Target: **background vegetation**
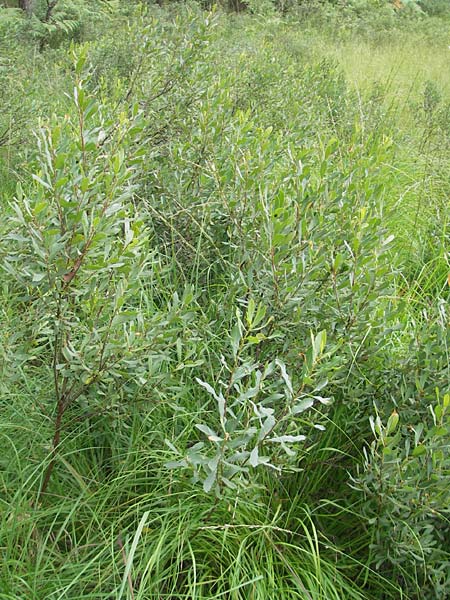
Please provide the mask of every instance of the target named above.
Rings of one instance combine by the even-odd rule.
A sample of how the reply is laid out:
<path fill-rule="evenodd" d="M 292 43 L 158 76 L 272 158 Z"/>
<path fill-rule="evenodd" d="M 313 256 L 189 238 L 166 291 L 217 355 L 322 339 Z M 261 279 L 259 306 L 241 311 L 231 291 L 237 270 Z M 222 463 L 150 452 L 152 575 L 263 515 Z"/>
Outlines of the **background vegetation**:
<path fill-rule="evenodd" d="M 4 2 L 0 12 L 0 197 L 4 216 L 0 224 L 0 409 L 0 599 L 179 599 L 446 600 L 450 589 L 449 205 L 450 63 L 448 2 L 437 0 L 390 2 L 382 0 L 233 1 L 224 5 L 77 0 Z"/>

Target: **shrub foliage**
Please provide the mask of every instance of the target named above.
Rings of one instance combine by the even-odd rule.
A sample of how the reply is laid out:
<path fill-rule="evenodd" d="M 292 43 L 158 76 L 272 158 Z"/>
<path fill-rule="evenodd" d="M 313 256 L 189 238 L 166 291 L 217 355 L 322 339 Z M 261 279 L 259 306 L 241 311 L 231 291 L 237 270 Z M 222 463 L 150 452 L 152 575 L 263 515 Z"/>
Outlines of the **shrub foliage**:
<path fill-rule="evenodd" d="M 10 99 L 0 105 L 1 255 L 0 428 L 5 453 L 0 459 L 1 598 L 304 598 L 313 599 L 446 598 L 449 587 L 449 475 L 448 180 L 448 99 L 443 85 L 428 78 L 405 96 L 393 92 L 390 80 L 353 86 L 336 57 L 324 50 L 315 26 L 324 18 L 342 26 L 340 44 L 349 44 L 349 32 L 362 45 L 394 35 L 409 35 L 420 20 L 441 31 L 443 10 L 429 2 L 390 5 L 386 2 L 247 3 L 252 16 L 207 13 L 197 6 L 59 1 L 1 8 L 0 97 Z M 440 37 L 419 42 L 433 49 Z"/>

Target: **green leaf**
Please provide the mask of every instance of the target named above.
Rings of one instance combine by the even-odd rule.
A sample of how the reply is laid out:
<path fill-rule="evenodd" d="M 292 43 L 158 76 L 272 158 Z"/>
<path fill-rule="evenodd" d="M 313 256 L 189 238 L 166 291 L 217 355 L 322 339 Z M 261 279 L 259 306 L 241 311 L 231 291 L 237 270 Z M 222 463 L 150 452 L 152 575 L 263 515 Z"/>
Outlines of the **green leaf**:
<path fill-rule="evenodd" d="M 299 414 L 306 411 L 314 405 L 314 400 L 310 398 L 305 398 L 293 406 L 292 411 L 291 411 L 293 415 Z"/>
<path fill-rule="evenodd" d="M 219 398 L 212 386 L 208 383 L 203 381 L 196 377 L 195 379 L 199 385 L 203 387 L 206 391 L 217 400 L 218 402 Z"/>
<path fill-rule="evenodd" d="M 217 471 L 218 470 L 211 470 L 209 474 L 205 480 L 204 481 L 203 485 L 203 489 L 205 493 L 209 493 L 212 489 L 216 481 Z"/>
<path fill-rule="evenodd" d="M 252 328 L 254 315 L 255 315 L 255 302 L 253 298 L 251 297 L 248 302 L 247 312 L 246 313 L 246 317 L 247 323 L 250 329 Z"/>
<path fill-rule="evenodd" d="M 285 384 L 288 391 L 290 397 L 292 397 L 294 394 L 292 383 L 291 379 L 288 373 L 285 365 L 281 360 L 277 359 L 275 361 L 276 365 L 280 368 L 281 376 Z"/>
<path fill-rule="evenodd" d="M 230 337 L 231 337 L 231 343 L 233 356 L 236 357 L 238 353 L 240 345 L 241 335 L 240 328 L 236 324 L 232 329 Z"/>
<path fill-rule="evenodd" d="M 267 441 L 271 442 L 284 443 L 295 443 L 304 441 L 307 438 L 303 435 L 281 435 L 283 436 L 278 436 L 268 439 Z"/>
<path fill-rule="evenodd" d="M 117 314 L 113 319 L 112 322 L 112 327 L 115 327 L 122 324 L 127 323 L 136 319 L 137 315 L 138 314 L 134 311 L 128 311 Z"/>
<path fill-rule="evenodd" d="M 182 460 L 173 461 L 169 461 L 164 464 L 165 468 L 170 469 L 172 469 L 185 468 L 189 466 L 186 460 L 184 459 L 180 459 Z"/>
<path fill-rule="evenodd" d="M 325 347 L 327 335 L 325 330 L 321 330 L 314 338 L 311 333 L 312 338 L 313 356 L 313 363 L 315 363 L 317 359 L 322 353 Z"/>
<path fill-rule="evenodd" d="M 269 415 L 264 421 L 259 433 L 258 440 L 258 441 L 262 441 L 272 430 L 276 424 L 276 420 L 274 416 L 273 415 Z"/>
<path fill-rule="evenodd" d="M 75 60 L 75 71 L 77 75 L 81 75 L 87 59 L 88 45 L 87 47 L 87 43 L 85 46 L 80 48 L 79 52 L 78 57 L 74 56 Z"/>
<path fill-rule="evenodd" d="M 32 174 L 32 178 L 42 186 L 46 189 L 50 191 L 53 189 L 51 185 L 36 174 Z"/>
<path fill-rule="evenodd" d="M 415 457 L 418 457 L 423 455 L 426 454 L 427 450 L 425 446 L 423 445 L 419 445 L 415 447 L 411 454 Z"/>
<path fill-rule="evenodd" d="M 390 416 L 387 423 L 386 430 L 386 434 L 389 435 L 393 433 L 396 429 L 399 421 L 399 416 L 398 414 L 395 410 Z"/>
<path fill-rule="evenodd" d="M 212 429 L 205 425 L 201 424 L 196 424 L 195 427 L 199 430 L 206 435 L 209 441 L 218 442 L 222 441 L 222 440 Z"/>
<path fill-rule="evenodd" d="M 259 449 L 256 445 L 250 454 L 249 460 L 249 464 L 253 467 L 257 467 L 258 465 L 259 453 Z"/>

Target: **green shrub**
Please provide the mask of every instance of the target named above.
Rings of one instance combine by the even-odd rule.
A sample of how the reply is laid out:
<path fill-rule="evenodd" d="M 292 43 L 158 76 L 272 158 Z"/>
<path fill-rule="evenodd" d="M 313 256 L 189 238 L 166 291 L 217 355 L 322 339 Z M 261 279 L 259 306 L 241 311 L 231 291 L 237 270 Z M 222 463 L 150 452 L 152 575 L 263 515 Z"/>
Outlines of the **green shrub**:
<path fill-rule="evenodd" d="M 29 598 L 176 598 L 389 599 L 445 596 L 448 535 L 448 249 L 446 92 L 442 81 L 425 85 L 420 97 L 388 80 L 354 86 L 336 57 L 348 50 L 348 35 L 365 29 L 351 47 L 360 53 L 382 39 L 384 58 L 414 31 L 413 41 L 430 51 L 430 31 L 444 30 L 422 15 L 421 30 L 380 2 L 299 5 L 297 18 L 207 15 L 194 5 L 118 7 L 90 43 L 64 47 L 72 32 L 44 33 L 41 53 L 16 32 L 1 63 L 0 124 L 9 134 L 1 150 L 5 218 L 0 222 L 1 238 L 0 431 L 6 450 L 0 461 L 0 595 Z M 338 40 L 314 30 L 313 13 L 344 29 Z M 83 16 L 78 36 L 88 36 L 91 19 Z M 379 416 L 369 421 L 375 403 Z"/>
<path fill-rule="evenodd" d="M 76 402 L 89 403 L 90 389 L 99 382 L 105 389 L 103 395 L 126 375 L 125 364 L 131 365 L 136 333 L 139 329 L 139 316 L 127 300 L 135 295 L 140 275 L 148 259 L 142 253 L 143 235 L 140 222 L 131 203 L 132 179 L 140 158 L 135 152 L 125 155 L 125 149 L 134 145 L 140 130 L 136 110 L 132 118 L 123 113 L 118 124 L 86 93 L 81 73 L 87 49 L 77 59 L 74 99 L 75 110 L 74 121 L 68 116 L 62 124 L 40 132 L 38 161 L 39 169 L 33 176 L 34 184 L 24 191 L 19 185 L 17 201 L 13 206 L 15 216 L 11 221 L 12 229 L 4 239 L 10 246 L 3 267 L 22 289 L 22 297 L 33 317 L 32 335 L 35 342 L 32 357 L 53 370 L 55 403 L 56 407 L 52 453 L 56 453 L 60 444 L 65 414 Z M 55 460 L 53 455 L 40 489 L 42 493 L 46 491 Z M 105 306 L 105 298 L 111 299 Z"/>
<path fill-rule="evenodd" d="M 364 470 L 355 483 L 364 491 L 367 501 L 364 507 L 364 513 L 373 532 L 371 546 L 371 557 L 378 569 L 397 579 L 410 598 L 446 598 L 449 587 L 450 554 L 448 550 L 450 460 L 449 447 L 450 421 L 449 416 L 450 396 L 446 394 L 442 397 L 437 396 L 437 403 L 428 405 L 428 413 L 422 420 L 412 417 L 402 418 L 403 413 L 393 412 L 385 426 L 378 415 L 375 419 L 371 418 L 371 426 L 375 439 L 366 455 Z"/>
<path fill-rule="evenodd" d="M 432 16 L 448 16 L 450 13 L 450 8 L 448 2 L 445 0 L 420 0 L 420 8 L 426 13 Z"/>

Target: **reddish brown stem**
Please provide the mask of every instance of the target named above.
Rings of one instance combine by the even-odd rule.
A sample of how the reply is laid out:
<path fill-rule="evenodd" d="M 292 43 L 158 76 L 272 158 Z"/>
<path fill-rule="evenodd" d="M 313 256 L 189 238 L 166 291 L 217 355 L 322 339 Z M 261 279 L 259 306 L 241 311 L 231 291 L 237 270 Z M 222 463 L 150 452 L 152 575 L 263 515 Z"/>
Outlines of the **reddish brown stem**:
<path fill-rule="evenodd" d="M 52 442 L 51 459 L 46 469 L 44 477 L 38 496 L 38 502 L 45 493 L 47 489 L 56 461 L 59 444 L 61 439 L 62 425 L 64 415 L 67 405 L 63 397 L 58 400 L 57 407 L 57 413 L 54 426 L 55 428 Z"/>

